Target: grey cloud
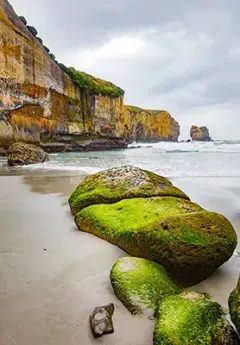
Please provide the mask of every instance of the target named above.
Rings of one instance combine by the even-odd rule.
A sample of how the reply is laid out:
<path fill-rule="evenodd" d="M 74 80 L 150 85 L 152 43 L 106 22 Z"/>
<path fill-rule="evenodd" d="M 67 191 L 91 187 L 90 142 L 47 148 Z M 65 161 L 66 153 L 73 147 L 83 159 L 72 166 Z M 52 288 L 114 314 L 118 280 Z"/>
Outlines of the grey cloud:
<path fill-rule="evenodd" d="M 50 42 L 58 39 L 62 43 L 61 38 L 67 47 L 73 49 L 71 43 L 86 45 L 98 45 L 108 37 L 125 32 L 136 31 L 140 28 L 153 27 L 180 20 L 184 23 L 191 23 L 191 26 L 204 31 L 205 29 L 216 30 L 215 23 L 217 18 L 219 18 L 217 31 L 219 32 L 224 25 L 224 21 L 229 12 L 231 16 L 231 26 L 237 21 L 236 11 L 240 8 L 237 0 L 233 1 L 203 0 L 200 2 L 194 2 L 190 0 L 186 0 L 182 2 L 175 0 L 162 1 L 156 0 L 125 0 L 117 1 L 107 0 L 103 1 L 89 0 L 48 0 L 12 0 L 12 4 L 30 19 L 39 24 L 42 33 Z M 47 16 L 47 26 L 41 26 L 43 16 Z"/>

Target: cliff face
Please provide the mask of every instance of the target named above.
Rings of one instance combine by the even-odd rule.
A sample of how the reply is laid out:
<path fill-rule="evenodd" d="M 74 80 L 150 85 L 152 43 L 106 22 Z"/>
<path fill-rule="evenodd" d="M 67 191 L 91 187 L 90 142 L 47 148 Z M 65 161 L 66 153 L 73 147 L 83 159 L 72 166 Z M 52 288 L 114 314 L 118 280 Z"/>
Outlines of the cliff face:
<path fill-rule="evenodd" d="M 75 150 L 96 149 L 105 147 L 110 148 L 125 147 L 125 142 L 121 138 L 129 140 L 176 140 L 179 133 L 179 127 L 167 112 L 149 112 L 129 107 L 124 107 L 123 96 L 116 97 L 97 95 L 89 88 L 79 87 L 73 81 L 48 54 L 41 44 L 27 28 L 15 13 L 7 0 L 0 0 L 0 146 L 8 146 L 12 141 L 21 140 L 29 142 L 41 143 L 48 151 Z"/>
<path fill-rule="evenodd" d="M 150 142 L 163 141 L 177 141 L 180 134 L 180 127 L 178 123 L 167 111 L 151 110 L 147 110 L 132 106 L 125 106 L 126 123 L 125 128 L 125 135 L 129 141 L 146 141 Z"/>

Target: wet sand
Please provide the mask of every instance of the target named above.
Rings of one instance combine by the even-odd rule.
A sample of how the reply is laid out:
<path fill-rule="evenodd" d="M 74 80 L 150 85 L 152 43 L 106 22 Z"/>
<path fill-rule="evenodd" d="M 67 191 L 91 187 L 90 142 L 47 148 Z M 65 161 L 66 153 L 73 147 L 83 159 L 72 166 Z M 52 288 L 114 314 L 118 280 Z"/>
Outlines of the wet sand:
<path fill-rule="evenodd" d="M 115 259 L 127 254 L 118 248 L 89 234 L 79 232 L 76 228 L 67 203 L 67 197 L 84 176 L 47 176 L 30 174 L 23 176 L 0 176 L 0 339 L 0 345 L 63 345 L 70 344 L 143 345 L 152 344 L 153 322 L 132 316 L 115 297 L 109 279 L 109 272 Z M 225 214 L 233 223 L 238 233 L 240 222 L 240 181 L 221 179 L 210 180 L 212 179 L 174 179 L 173 183 L 184 189 L 194 201 L 199 202 L 202 206 Z M 234 255 L 231 260 L 220 268 L 214 275 L 194 288 L 211 293 L 223 306 L 227 308 L 227 297 L 236 283 L 240 266 L 240 259 Z M 114 316 L 115 333 L 96 340 L 92 337 L 88 323 L 88 318 L 94 306 L 114 302 L 116 308 Z"/>

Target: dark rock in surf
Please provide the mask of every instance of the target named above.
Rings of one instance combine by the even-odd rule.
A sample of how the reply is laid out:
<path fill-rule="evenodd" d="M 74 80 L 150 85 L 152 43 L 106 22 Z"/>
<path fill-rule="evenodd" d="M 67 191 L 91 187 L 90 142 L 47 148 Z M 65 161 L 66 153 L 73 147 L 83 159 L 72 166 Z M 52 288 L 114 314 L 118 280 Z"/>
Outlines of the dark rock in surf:
<path fill-rule="evenodd" d="M 10 166 L 23 165 L 27 165 L 32 164 L 41 163 L 45 162 L 49 160 L 48 156 L 49 155 L 45 152 L 39 147 L 35 145 L 18 142 L 19 143 L 15 143 L 9 148 L 8 155 L 8 163 Z"/>

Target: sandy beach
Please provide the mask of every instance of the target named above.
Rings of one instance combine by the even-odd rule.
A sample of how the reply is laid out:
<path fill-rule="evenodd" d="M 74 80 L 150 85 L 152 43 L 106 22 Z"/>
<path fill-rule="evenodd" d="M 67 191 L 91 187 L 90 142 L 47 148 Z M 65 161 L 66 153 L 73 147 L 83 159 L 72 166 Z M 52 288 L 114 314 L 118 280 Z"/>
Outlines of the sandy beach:
<path fill-rule="evenodd" d="M 115 297 L 109 279 L 109 272 L 115 260 L 126 254 L 118 248 L 89 234 L 79 232 L 76 228 L 67 203 L 68 196 L 84 176 L 54 176 L 53 173 L 49 175 L 35 174 L 28 174 L 21 176 L 0 176 L 0 341 L 0 345 L 63 345 L 70 344 L 143 345 L 152 344 L 153 322 L 132 316 Z M 202 179 L 173 179 L 174 184 L 183 189 L 193 200 L 210 209 L 222 213 L 232 221 L 238 233 L 240 229 L 240 218 L 239 181 L 233 179 Z M 240 261 L 236 254 L 211 277 L 193 289 L 208 292 L 226 308 L 229 293 L 235 285 L 239 273 Z M 115 333 L 96 340 L 92 336 L 87 322 L 93 307 L 111 302 L 115 304 L 114 324 Z"/>

